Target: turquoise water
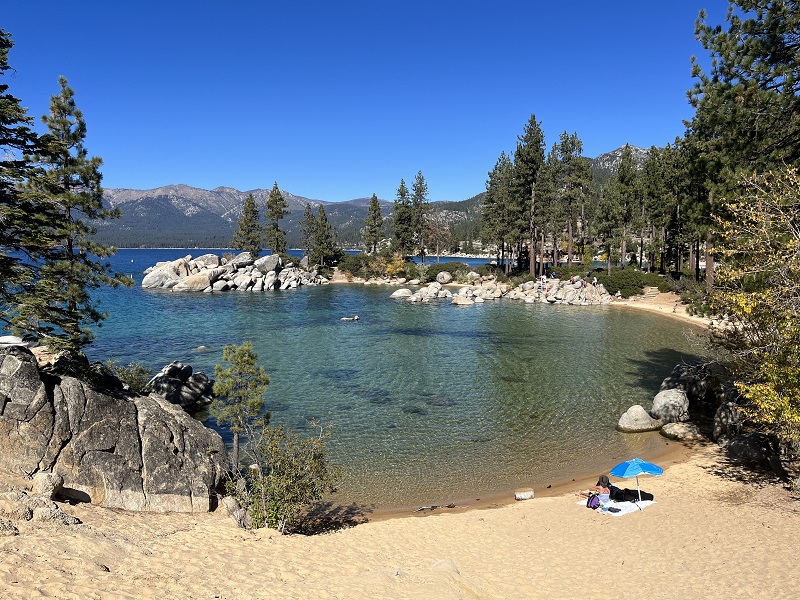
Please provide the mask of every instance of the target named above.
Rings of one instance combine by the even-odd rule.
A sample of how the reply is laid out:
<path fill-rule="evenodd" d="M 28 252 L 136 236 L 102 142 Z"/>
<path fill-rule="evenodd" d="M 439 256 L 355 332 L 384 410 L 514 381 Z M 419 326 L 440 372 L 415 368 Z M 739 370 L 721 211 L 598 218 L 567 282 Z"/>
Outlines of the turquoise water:
<path fill-rule="evenodd" d="M 418 305 L 390 299 L 391 286 L 333 285 L 267 293 L 184 294 L 135 288 L 100 291 L 101 308 L 110 313 L 88 353 L 92 360 L 138 361 L 155 370 L 176 359 L 211 374 L 224 345 L 250 340 L 272 380 L 265 398 L 274 422 L 301 430 L 312 417 L 335 425 L 331 457 L 344 468 L 340 499 L 385 508 L 461 501 L 604 469 L 616 459 L 628 458 L 664 444 L 658 434 L 624 435 L 614 429 L 619 416 L 633 403 L 649 404 L 660 383 L 676 363 L 694 357 L 681 322 L 657 315 L 612 307 L 553 306 L 502 300 L 468 307 L 454 307 L 446 301 Z M 115 267 L 141 281 L 141 270 L 156 262 L 203 251 L 121 250 L 114 260 Z M 341 322 L 339 317 L 359 314 L 358 322 Z"/>

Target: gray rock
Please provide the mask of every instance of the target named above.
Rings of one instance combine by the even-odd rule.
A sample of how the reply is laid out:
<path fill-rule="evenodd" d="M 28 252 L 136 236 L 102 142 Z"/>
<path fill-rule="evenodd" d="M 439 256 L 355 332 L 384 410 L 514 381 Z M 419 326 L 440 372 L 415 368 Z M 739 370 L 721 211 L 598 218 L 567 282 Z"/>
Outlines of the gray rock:
<path fill-rule="evenodd" d="M 228 264 L 231 268 L 236 269 L 242 269 L 246 267 L 254 264 L 254 260 L 249 252 L 242 252 L 230 260 Z"/>
<path fill-rule="evenodd" d="M 254 267 L 264 275 L 266 275 L 271 271 L 276 271 L 280 270 L 282 263 L 280 256 L 276 254 L 272 254 L 257 259 L 254 264 Z"/>
<path fill-rule="evenodd" d="M 692 423 L 668 423 L 663 426 L 660 432 L 663 435 L 668 438 L 683 442 L 704 441 L 706 438 L 700 432 L 697 426 Z"/>
<path fill-rule="evenodd" d="M 453 278 L 449 272 L 445 271 L 441 271 L 441 272 L 437 274 L 436 281 L 441 284 L 447 284 L 451 282 Z"/>
<path fill-rule="evenodd" d="M 653 407 L 650 412 L 654 418 L 660 419 L 666 423 L 684 422 L 689 420 L 689 400 L 685 392 L 680 389 L 668 389 L 658 393 L 653 400 Z"/>
<path fill-rule="evenodd" d="M 715 413 L 712 436 L 715 441 L 722 443 L 739 435 L 743 421 L 743 415 L 735 403 L 729 401 L 720 405 Z"/>
<path fill-rule="evenodd" d="M 663 380 L 659 390 L 678 389 L 684 391 L 690 403 L 707 402 L 717 405 L 725 401 L 725 391 L 718 378 L 709 372 L 705 366 L 682 363 L 675 367 L 668 377 Z"/>
<path fill-rule="evenodd" d="M 65 483 L 59 495 L 105 506 L 134 510 L 187 512 L 208 510 L 214 506 L 218 489 L 228 465 L 227 452 L 219 434 L 205 427 L 180 408 L 154 396 L 145 397 L 123 393 L 105 393 L 70 375 L 39 375 L 35 357 L 27 350 L 15 347 L 0 350 L 0 392 L 5 398 L 0 416 L 0 469 L 10 473 L 47 471 L 60 475 Z"/>
<path fill-rule="evenodd" d="M 451 304 L 462 306 L 474 305 L 475 301 L 471 298 L 464 296 L 457 295 L 452 298 Z"/>
<path fill-rule="evenodd" d="M 56 473 L 46 472 L 40 472 L 35 474 L 33 478 L 32 489 L 33 494 L 45 497 L 52 500 L 61 491 L 64 482 L 62 476 Z"/>
<path fill-rule="evenodd" d="M 147 289 L 164 288 L 168 289 L 175 286 L 181 281 L 181 277 L 169 266 L 159 268 L 155 268 L 145 275 L 141 283 L 141 287 Z"/>
<path fill-rule="evenodd" d="M 4 519 L 0 519 L 0 537 L 6 537 L 15 536 L 19 534 L 18 530 L 11 522 Z"/>
<path fill-rule="evenodd" d="M 634 433 L 659 430 L 663 425 L 663 422 L 650 416 L 644 408 L 640 405 L 633 405 L 620 417 L 617 427 L 619 431 L 627 433 Z"/>
<path fill-rule="evenodd" d="M 777 456 L 777 453 L 772 442 L 768 436 L 760 432 L 754 432 L 749 434 L 737 436 L 728 443 L 727 450 L 729 455 L 746 463 L 757 465 L 763 468 L 771 468 L 771 464 Z"/>
<path fill-rule="evenodd" d="M 192 261 L 201 268 L 199 269 L 215 268 L 221 266 L 221 260 L 219 256 L 213 253 L 210 253 L 199 256 Z"/>
<path fill-rule="evenodd" d="M 412 291 L 406 288 L 402 288 L 393 292 L 390 297 L 393 298 L 407 298 L 412 296 Z"/>
<path fill-rule="evenodd" d="M 161 398 L 172 404 L 178 405 L 184 408 L 191 409 L 198 405 L 209 404 L 213 398 L 213 382 L 202 372 L 193 373 L 191 366 L 175 361 L 165 367 L 146 384 L 145 391 Z"/>

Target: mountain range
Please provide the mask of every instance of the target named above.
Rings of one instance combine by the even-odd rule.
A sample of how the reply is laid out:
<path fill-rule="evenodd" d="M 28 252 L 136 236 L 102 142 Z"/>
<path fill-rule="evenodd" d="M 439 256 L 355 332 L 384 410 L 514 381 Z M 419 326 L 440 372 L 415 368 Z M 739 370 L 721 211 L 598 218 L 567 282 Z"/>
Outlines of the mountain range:
<path fill-rule="evenodd" d="M 258 189 L 241 191 L 228 187 L 218 187 L 208 191 L 177 183 L 150 190 L 119 189 L 111 188 L 105 189 L 103 199 L 106 206 L 120 209 L 122 216 L 118 219 L 93 223 L 97 228 L 96 240 L 102 243 L 123 247 L 202 247 L 223 248 L 229 246 L 246 196 L 252 193 L 259 208 L 265 205 L 270 189 Z M 288 205 L 289 215 L 280 222 L 290 247 L 301 247 L 300 223 L 307 204 L 311 204 L 314 210 L 322 203 L 329 221 L 336 227 L 339 242 L 346 247 L 357 247 L 361 241 L 361 232 L 370 202 L 370 198 L 358 198 L 341 202 L 331 202 L 306 198 L 282 191 Z M 431 202 L 431 208 L 449 223 L 457 239 L 465 240 L 478 238 L 482 192 L 466 200 L 455 202 Z M 595 179 L 605 181 L 618 166 L 621 148 L 590 160 Z M 393 201 L 379 200 L 384 217 L 391 217 Z M 647 150 L 634 148 L 635 157 L 640 165 L 646 156 Z"/>

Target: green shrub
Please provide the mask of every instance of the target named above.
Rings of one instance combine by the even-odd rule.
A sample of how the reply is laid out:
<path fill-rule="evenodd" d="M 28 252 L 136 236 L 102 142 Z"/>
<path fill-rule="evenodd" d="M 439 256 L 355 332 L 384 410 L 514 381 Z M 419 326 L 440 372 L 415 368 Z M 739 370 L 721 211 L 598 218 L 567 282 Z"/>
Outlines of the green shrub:
<path fill-rule="evenodd" d="M 266 526 L 287 534 L 302 519 L 303 511 L 322 500 L 325 494 L 336 491 L 336 485 L 341 476 L 340 470 L 327 460 L 326 442 L 331 434 L 332 426 L 323 427 L 312 421 L 311 426 L 320 428 L 317 435 L 307 437 L 288 431 L 282 426 L 267 426 L 251 432 L 247 442 L 247 451 L 255 461 L 255 468 L 251 468 L 238 479 L 229 483 L 227 491 L 236 498 L 240 505 L 249 509 L 252 528 L 258 528 Z"/>
<path fill-rule="evenodd" d="M 128 386 L 129 390 L 137 394 L 143 394 L 146 385 L 152 376 L 152 371 L 137 362 L 132 362 L 126 367 L 121 365 L 117 365 L 113 359 L 109 359 L 105 363 L 108 369 L 121 381 Z"/>
<path fill-rule="evenodd" d="M 628 298 L 632 296 L 641 294 L 644 287 L 649 286 L 656 287 L 662 292 L 667 292 L 670 288 L 669 282 L 664 278 L 656 274 L 643 272 L 637 269 L 619 269 L 613 270 L 610 276 L 603 272 L 595 272 L 599 283 L 602 283 L 609 293 L 614 294 L 618 291 L 623 298 Z"/>

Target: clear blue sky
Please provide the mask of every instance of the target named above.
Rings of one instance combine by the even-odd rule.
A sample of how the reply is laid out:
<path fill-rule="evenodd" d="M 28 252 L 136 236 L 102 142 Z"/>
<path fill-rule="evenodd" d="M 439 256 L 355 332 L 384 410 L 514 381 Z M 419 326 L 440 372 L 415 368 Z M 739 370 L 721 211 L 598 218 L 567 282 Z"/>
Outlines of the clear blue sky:
<path fill-rule="evenodd" d="M 486 177 L 502 150 L 510 153 L 532 112 L 541 121 L 549 147 L 562 131 L 577 132 L 584 144 L 584 155 L 593 157 L 628 143 L 640 146 L 665 145 L 684 132 L 682 121 L 693 114 L 684 94 L 691 85 L 690 56 L 707 57 L 694 36 L 694 22 L 701 7 L 708 9 L 710 22 L 723 23 L 726 0 L 573 2 L 437 0 L 353 1 L 185 0 L 98 1 L 4 0 L 1 25 L 16 41 L 9 60 L 16 73 L 6 78 L 13 92 L 37 119 L 46 112 L 60 74 L 67 76 L 88 124 L 87 150 L 103 158 L 104 186 L 147 189 L 178 182 L 207 189 L 223 185 L 243 190 L 270 187 L 275 180 L 284 191 L 315 199 L 338 201 L 372 195 L 391 200 L 402 177 L 409 183 L 420 169 L 428 182 L 431 200 L 462 200 L 484 190 Z"/>

